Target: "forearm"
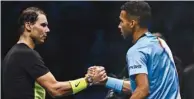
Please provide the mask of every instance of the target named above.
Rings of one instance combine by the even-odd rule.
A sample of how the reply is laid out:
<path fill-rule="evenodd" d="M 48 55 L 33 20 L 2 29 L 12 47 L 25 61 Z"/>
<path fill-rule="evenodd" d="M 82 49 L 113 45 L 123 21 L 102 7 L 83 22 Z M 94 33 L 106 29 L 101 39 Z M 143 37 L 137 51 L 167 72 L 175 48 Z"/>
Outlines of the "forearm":
<path fill-rule="evenodd" d="M 72 94 L 73 93 L 71 85 L 69 82 L 70 81 L 67 81 L 63 82 L 56 82 L 55 84 L 51 85 L 51 87 L 47 89 L 48 93 L 53 97 L 55 98 L 56 97 L 66 96 Z"/>
<path fill-rule="evenodd" d="M 79 92 L 80 91 L 85 90 L 83 89 L 87 88 L 88 83 L 86 82 L 86 78 L 82 78 L 74 80 L 61 82 L 57 81 L 51 73 L 52 72 L 48 72 L 48 73 L 36 79 L 37 82 L 49 92 L 52 97 L 57 97 L 66 95 L 75 94 Z"/>
<path fill-rule="evenodd" d="M 126 81 L 125 79 L 123 83 L 122 92 L 124 92 L 126 94 L 130 94 L 131 93 L 130 82 L 131 81 Z"/>
<path fill-rule="evenodd" d="M 87 82 L 86 84 L 85 78 L 79 78 L 81 79 L 71 80 L 73 81 L 58 82 L 52 85 L 54 86 L 51 88 L 50 87 L 49 93 L 54 97 L 58 97 L 65 96 L 73 94 L 75 94 L 81 91 L 87 87 Z"/>
<path fill-rule="evenodd" d="M 149 92 L 149 89 L 146 87 L 137 87 L 133 94 L 132 95 L 130 99 L 144 99 L 148 96 Z"/>

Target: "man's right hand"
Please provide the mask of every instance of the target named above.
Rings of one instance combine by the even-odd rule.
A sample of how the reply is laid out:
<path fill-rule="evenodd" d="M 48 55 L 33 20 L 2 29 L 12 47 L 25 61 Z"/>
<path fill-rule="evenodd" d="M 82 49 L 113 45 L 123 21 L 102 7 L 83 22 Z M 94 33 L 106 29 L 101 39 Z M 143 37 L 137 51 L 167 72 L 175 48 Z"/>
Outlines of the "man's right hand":
<path fill-rule="evenodd" d="M 102 66 L 93 66 L 89 68 L 88 69 L 86 76 L 87 77 L 91 77 L 93 82 L 93 84 L 104 84 L 108 78 L 104 67 Z"/>

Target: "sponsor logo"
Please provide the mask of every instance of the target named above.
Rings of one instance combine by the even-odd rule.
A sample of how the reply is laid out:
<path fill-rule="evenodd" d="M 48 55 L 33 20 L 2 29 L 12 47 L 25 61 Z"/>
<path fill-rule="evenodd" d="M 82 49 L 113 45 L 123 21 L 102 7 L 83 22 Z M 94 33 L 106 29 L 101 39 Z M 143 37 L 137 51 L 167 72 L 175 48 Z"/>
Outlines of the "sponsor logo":
<path fill-rule="evenodd" d="M 134 66 L 129 66 L 129 69 L 135 69 L 142 68 L 142 66 L 140 65 L 132 65 Z"/>
<path fill-rule="evenodd" d="M 81 83 L 79 81 L 76 85 L 75 83 L 75 87 L 79 87 L 77 86 Z"/>

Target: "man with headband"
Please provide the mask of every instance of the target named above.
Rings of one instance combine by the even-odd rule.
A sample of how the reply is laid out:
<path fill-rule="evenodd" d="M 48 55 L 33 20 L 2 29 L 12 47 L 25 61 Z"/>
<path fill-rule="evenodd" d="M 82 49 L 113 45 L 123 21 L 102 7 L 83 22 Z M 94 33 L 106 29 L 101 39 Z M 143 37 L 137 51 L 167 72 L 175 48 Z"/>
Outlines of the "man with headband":
<path fill-rule="evenodd" d="M 38 44 L 42 44 L 45 40 L 49 31 L 46 15 L 41 9 L 34 7 L 29 7 L 23 11 L 19 19 L 20 25 L 20 36 L 19 40 L 9 51 L 5 57 L 3 63 L 3 77 L 2 75 L 3 81 L 3 91 L 4 99 L 45 99 L 45 88 L 50 94 L 50 95 L 54 97 L 58 97 L 66 95 L 75 94 L 88 87 L 90 81 L 89 77 L 85 77 L 74 80 L 66 81 L 57 81 L 50 71 L 49 70 L 45 65 L 41 57 L 38 52 L 34 50 L 35 46 Z M 104 80 L 108 78 L 107 77 L 103 67 L 99 67 L 101 68 L 97 70 L 98 76 L 97 78 Z"/>

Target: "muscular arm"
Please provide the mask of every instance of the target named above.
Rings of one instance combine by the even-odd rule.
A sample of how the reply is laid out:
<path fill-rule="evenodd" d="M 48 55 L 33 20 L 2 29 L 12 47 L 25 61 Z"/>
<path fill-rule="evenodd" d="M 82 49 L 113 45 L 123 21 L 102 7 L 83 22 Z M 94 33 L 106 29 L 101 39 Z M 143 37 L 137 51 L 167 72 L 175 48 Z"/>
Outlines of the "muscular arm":
<path fill-rule="evenodd" d="M 127 58 L 128 70 L 129 76 L 131 80 L 135 81 L 135 83 L 131 83 L 131 86 L 137 87 L 134 90 L 130 99 L 143 99 L 147 97 L 149 93 L 149 83 L 147 75 L 148 75 L 148 70 L 147 65 L 149 57 L 149 53 L 148 52 L 152 49 L 149 47 L 141 47 L 136 50 L 132 51 L 127 54 Z"/>
<path fill-rule="evenodd" d="M 73 93 L 74 94 L 75 94 L 81 91 L 87 87 L 88 85 L 88 83 L 86 79 L 88 77 L 80 78 L 82 79 L 78 79 L 71 81 L 66 81 L 62 82 L 56 81 L 56 80 L 53 75 L 49 72 L 44 75 L 37 78 L 37 82 L 42 86 L 49 92 L 51 96 L 56 97 L 69 95 Z M 98 75 L 100 79 L 106 79 L 106 74 L 104 68 L 101 68 L 98 70 L 97 71 L 99 75 Z"/>
<path fill-rule="evenodd" d="M 48 73 L 44 75 L 39 77 L 38 79 L 37 77 L 37 82 L 47 90 L 52 97 L 56 97 L 69 95 L 72 94 L 72 89 L 71 84 L 67 81 L 62 82 L 56 81 L 56 80 L 52 74 L 50 73 L 52 72 L 48 72 Z"/>
<path fill-rule="evenodd" d="M 86 88 L 88 84 L 85 79 L 86 78 L 82 78 L 74 80 L 61 82 L 57 81 L 50 71 L 49 70 L 45 65 L 44 62 L 38 52 L 32 50 L 28 50 L 20 53 L 21 58 L 20 60 L 22 64 L 21 65 L 23 68 L 33 79 L 34 80 L 47 90 L 47 91 L 52 97 L 56 97 L 66 95 L 75 94 L 81 91 Z M 28 58 L 28 60 L 24 62 L 22 61 L 27 58 Z M 103 70 L 102 69 L 98 70 L 103 72 Z"/>
<path fill-rule="evenodd" d="M 137 87 L 136 88 L 130 99 L 142 99 L 146 98 L 146 97 L 149 93 L 149 86 L 147 74 L 137 74 L 135 78 Z"/>

